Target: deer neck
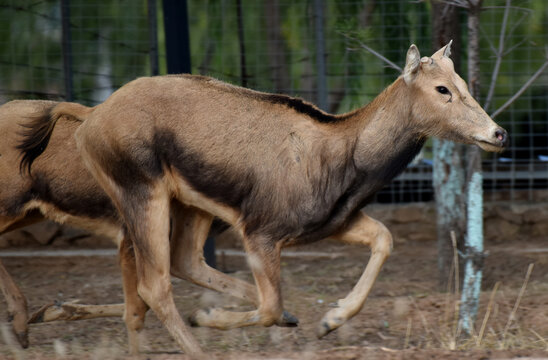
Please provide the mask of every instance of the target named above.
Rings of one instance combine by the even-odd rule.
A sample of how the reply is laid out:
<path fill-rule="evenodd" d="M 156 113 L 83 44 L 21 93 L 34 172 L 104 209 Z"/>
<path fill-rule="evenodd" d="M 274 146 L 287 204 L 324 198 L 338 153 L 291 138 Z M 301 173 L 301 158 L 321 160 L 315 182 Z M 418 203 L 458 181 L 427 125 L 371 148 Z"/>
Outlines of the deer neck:
<path fill-rule="evenodd" d="M 425 137 L 420 132 L 419 127 L 415 125 L 415 120 L 412 114 L 412 98 L 409 93 L 409 89 L 401 77 L 400 77 L 366 107 L 357 111 L 356 116 L 358 125 L 356 145 L 354 151 L 354 163 L 359 172 L 366 173 L 368 178 L 374 177 L 383 185 L 399 174 L 413 159 L 417 155 L 425 141 Z"/>

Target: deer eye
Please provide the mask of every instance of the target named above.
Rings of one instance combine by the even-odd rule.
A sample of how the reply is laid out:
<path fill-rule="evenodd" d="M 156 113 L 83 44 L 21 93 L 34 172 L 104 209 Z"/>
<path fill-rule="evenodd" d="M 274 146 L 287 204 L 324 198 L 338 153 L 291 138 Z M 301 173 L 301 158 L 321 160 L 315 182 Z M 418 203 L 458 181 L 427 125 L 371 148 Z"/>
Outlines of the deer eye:
<path fill-rule="evenodd" d="M 446 87 L 442 86 L 437 86 L 436 89 L 439 93 L 444 94 L 450 94 L 449 90 Z"/>

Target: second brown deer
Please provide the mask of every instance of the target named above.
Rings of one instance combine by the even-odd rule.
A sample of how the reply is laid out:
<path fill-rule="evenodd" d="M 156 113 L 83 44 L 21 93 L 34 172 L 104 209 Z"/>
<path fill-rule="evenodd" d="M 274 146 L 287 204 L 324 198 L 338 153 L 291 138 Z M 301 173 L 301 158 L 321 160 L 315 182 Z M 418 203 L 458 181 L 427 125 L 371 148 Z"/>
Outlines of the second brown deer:
<path fill-rule="evenodd" d="M 71 320 L 107 316 L 121 316 L 125 313 L 125 320 L 128 331 L 130 352 L 134 355 L 139 350 L 138 333 L 143 326 L 146 307 L 139 299 L 135 285 L 136 270 L 131 241 L 123 238 L 123 225 L 111 201 L 85 167 L 76 148 L 74 132 L 82 123 L 78 117 L 66 116 L 56 119 L 54 129 L 50 116 L 52 110 L 61 103 L 51 101 L 31 100 L 15 100 L 0 106 L 0 198 L 0 235 L 46 219 L 88 230 L 93 233 L 111 238 L 120 248 L 120 262 L 124 282 L 125 304 L 89 305 L 68 303 L 60 305 L 43 306 L 29 317 L 26 297 L 0 261 L 0 289 L 6 301 L 8 316 L 15 337 L 24 348 L 28 346 L 28 323 L 53 321 L 59 319 Z M 171 275 L 189 280 L 199 285 L 233 295 L 258 305 L 257 294 L 252 285 L 217 271 L 206 264 L 201 249 L 206 238 L 192 236 L 196 223 L 182 204 L 174 203 L 171 208 L 172 225 L 171 250 Z M 85 114 L 92 109 L 78 104 L 64 103 L 63 106 L 78 110 L 78 114 Z M 280 326 L 294 326 L 297 320 L 287 312 Z M 28 160 L 34 159 L 32 170 L 28 169 Z M 210 229 L 200 229 L 206 233 Z"/>

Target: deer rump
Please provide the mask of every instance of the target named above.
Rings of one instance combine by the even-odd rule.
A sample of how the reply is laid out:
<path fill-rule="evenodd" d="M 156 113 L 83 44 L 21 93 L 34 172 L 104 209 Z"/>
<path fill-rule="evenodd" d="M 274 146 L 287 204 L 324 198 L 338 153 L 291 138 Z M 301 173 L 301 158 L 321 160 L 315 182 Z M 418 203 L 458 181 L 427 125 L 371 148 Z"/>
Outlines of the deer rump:
<path fill-rule="evenodd" d="M 36 100 L 15 100 L 0 106 L 0 132 L 3 136 L 0 145 L 0 235 L 7 233 L 44 220 L 50 220 L 85 229 L 96 235 L 106 236 L 119 246 L 122 239 L 123 227 L 117 212 L 110 199 L 84 165 L 75 144 L 74 133 L 81 124 L 79 117 L 61 115 L 57 118 L 52 117 L 52 111 L 60 102 Z M 55 304 L 45 305 L 32 315 L 28 314 L 27 301 L 23 293 L 0 261 L 0 285 L 6 300 L 14 334 L 23 347 L 28 347 L 28 324 L 61 320 L 76 320 L 107 316 L 122 317 L 125 304 L 100 305 L 68 304 Z M 132 262 L 133 252 L 126 250 L 121 253 L 123 271 L 135 272 L 135 266 Z M 173 274 L 203 285 L 203 281 L 189 275 L 175 263 Z M 211 227 L 211 233 L 218 234 L 229 226 L 216 218 Z M 86 112 L 90 109 L 77 104 L 71 104 L 72 108 Z M 176 238 L 172 243 L 175 250 L 179 245 Z"/>

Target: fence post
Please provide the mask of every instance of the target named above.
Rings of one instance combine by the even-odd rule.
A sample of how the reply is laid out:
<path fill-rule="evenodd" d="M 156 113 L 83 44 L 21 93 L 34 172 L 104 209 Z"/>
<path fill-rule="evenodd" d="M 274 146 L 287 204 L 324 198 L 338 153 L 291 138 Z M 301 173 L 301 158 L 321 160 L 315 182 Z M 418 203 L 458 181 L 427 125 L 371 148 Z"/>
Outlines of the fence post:
<path fill-rule="evenodd" d="M 326 76 L 325 48 L 324 37 L 324 0 L 314 0 L 314 16 L 315 26 L 316 60 L 317 82 L 317 103 L 318 107 L 324 110 L 327 110 L 328 106 L 327 85 Z"/>
<path fill-rule="evenodd" d="M 153 77 L 159 74 L 158 50 L 157 27 L 157 0 L 148 0 L 148 9 L 147 14 L 148 16 L 149 34 L 150 70 Z"/>
<path fill-rule="evenodd" d="M 65 101 L 74 101 L 73 85 L 72 56 L 71 40 L 70 19 L 70 0 L 61 0 L 61 12 L 62 34 L 62 42 L 63 64 L 64 81 L 65 93 Z"/>
<path fill-rule="evenodd" d="M 189 30 L 187 8 L 187 0 L 163 0 L 163 6 L 164 26 L 166 50 L 167 70 L 168 74 L 191 73 L 190 50 Z"/>

